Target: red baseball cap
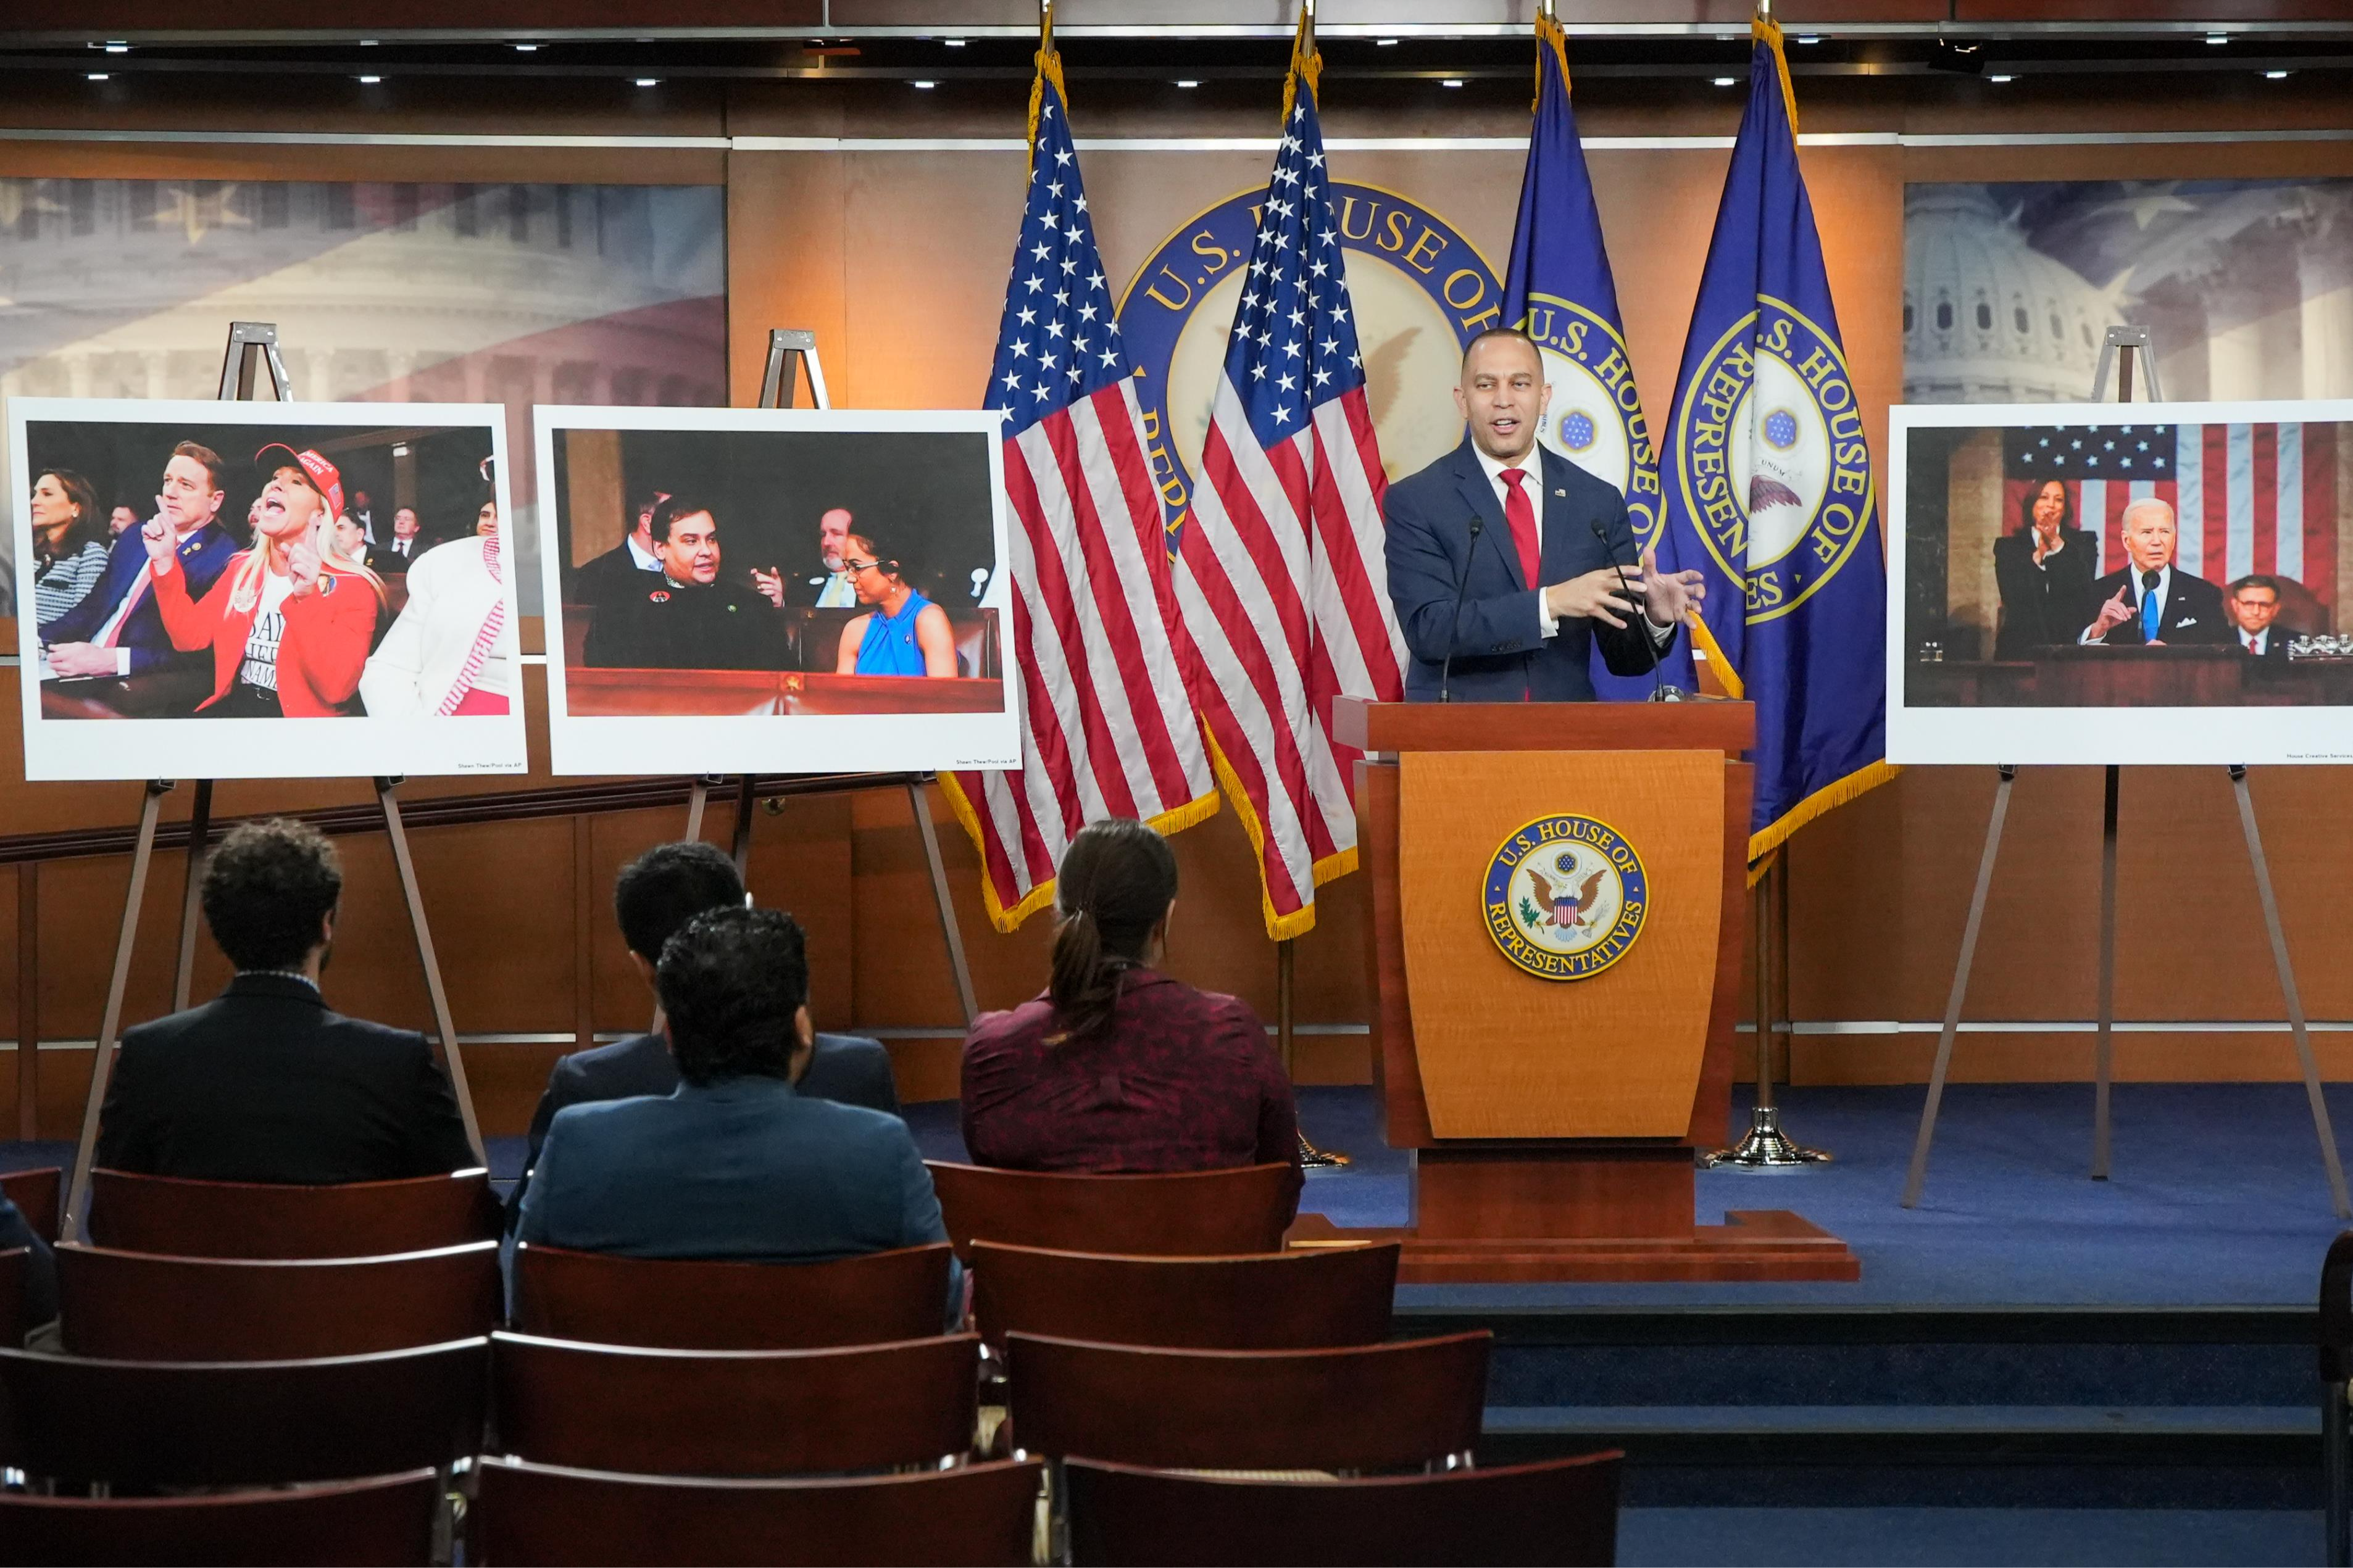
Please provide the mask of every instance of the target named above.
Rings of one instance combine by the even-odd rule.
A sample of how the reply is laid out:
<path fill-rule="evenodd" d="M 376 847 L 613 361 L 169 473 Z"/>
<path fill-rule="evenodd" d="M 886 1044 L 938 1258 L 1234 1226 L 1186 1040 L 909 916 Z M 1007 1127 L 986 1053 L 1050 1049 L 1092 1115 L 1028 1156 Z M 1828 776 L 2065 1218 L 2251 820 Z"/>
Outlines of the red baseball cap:
<path fill-rule="evenodd" d="M 273 473 L 277 468 L 290 466 L 299 467 L 327 501 L 330 519 L 341 517 L 345 507 L 339 468 L 315 450 L 294 451 L 290 446 L 281 443 L 266 446 L 256 453 L 255 461 L 259 466 L 273 453 L 284 453 L 286 460 L 267 465 Z"/>

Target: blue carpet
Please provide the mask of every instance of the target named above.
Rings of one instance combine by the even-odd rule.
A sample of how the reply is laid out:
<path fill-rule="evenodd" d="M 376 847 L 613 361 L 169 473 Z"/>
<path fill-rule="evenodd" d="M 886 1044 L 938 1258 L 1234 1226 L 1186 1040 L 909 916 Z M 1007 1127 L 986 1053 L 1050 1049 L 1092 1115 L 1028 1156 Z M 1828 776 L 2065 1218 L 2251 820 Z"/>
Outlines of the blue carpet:
<path fill-rule="evenodd" d="M 1405 1287 L 1399 1304 L 1428 1309 L 1677 1304 L 1818 1304 L 1829 1306 L 2306 1306 L 2314 1300 L 2319 1256 L 2337 1231 L 2301 1088 L 2267 1085 L 2119 1085 L 2115 1091 L 2114 1179 L 2088 1181 L 2091 1089 L 2082 1085 L 1955 1086 L 1948 1092 L 1922 1207 L 1907 1213 L 1898 1204 L 1923 1095 L 1918 1088 L 1797 1088 L 1782 1092 L 1785 1124 L 1794 1135 L 1832 1151 L 1836 1163 L 1778 1175 L 1703 1171 L 1698 1181 L 1700 1219 L 1715 1223 L 1727 1208 L 1789 1208 L 1847 1240 L 1864 1263 L 1860 1284 Z M 1299 1093 L 1303 1123 L 1311 1140 L 1353 1156 L 1350 1168 L 1310 1177 L 1302 1205 L 1346 1226 L 1402 1225 L 1407 1214 L 1406 1157 L 1381 1143 L 1377 1100 L 1368 1088 L 1306 1088 Z M 928 1158 L 964 1159 L 954 1103 L 910 1105 L 907 1118 Z M 70 1161 L 69 1143 L 0 1143 L 0 1170 Z M 489 1145 L 494 1176 L 510 1181 L 521 1165 L 522 1140 L 495 1137 Z M 2353 1132 L 2353 1084 L 2330 1088 L 2332 1116 Z M 1734 1125 L 1746 1125 L 1746 1097 L 1735 1105 Z"/>
<path fill-rule="evenodd" d="M 2322 1531 L 2318 1513 L 2295 1510 L 1945 1508 L 1628 1508 L 1620 1515 L 1618 1562 L 1630 1568 L 1657 1564 L 1842 1565 L 1850 1564 L 2072 1565 L 2308 1564 L 2322 1561 Z"/>

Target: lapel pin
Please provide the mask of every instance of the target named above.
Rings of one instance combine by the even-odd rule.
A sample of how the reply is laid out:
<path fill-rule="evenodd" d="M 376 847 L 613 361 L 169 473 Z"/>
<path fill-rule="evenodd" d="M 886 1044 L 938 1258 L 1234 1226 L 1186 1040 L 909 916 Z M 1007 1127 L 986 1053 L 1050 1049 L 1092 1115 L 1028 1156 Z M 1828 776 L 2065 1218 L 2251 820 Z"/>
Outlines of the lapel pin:
<path fill-rule="evenodd" d="M 1557 497 L 1565 498 L 1567 493 L 1565 489 L 1556 489 L 1553 493 Z"/>

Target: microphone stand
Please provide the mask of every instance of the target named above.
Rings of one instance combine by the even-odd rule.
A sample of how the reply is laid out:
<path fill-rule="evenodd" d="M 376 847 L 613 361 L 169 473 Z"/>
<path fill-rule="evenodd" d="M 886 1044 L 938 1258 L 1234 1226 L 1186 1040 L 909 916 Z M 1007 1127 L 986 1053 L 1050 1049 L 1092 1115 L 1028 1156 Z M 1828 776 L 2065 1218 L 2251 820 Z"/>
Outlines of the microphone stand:
<path fill-rule="evenodd" d="M 1451 701 L 1451 668 L 1455 642 L 1459 637 L 1460 616 L 1467 593 L 1467 585 L 1472 565 L 1469 552 L 1458 584 L 1450 632 L 1449 647 L 1441 668 L 1441 682 L 1438 700 L 1442 703 Z M 1483 520 L 1474 512 L 1469 520 L 1470 550 L 1474 552 L 1483 528 Z"/>
<path fill-rule="evenodd" d="M 1654 686 L 1650 700 L 1659 702 L 1688 700 L 1690 694 L 1663 681 L 1660 645 L 1646 610 L 1633 592 L 1624 568 L 1616 554 L 1614 545 L 1602 521 L 1598 518 L 1589 520 L 1592 531 L 1604 547 L 1605 552 L 1627 598 L 1637 602 L 1636 616 L 1642 628 L 1644 645 L 1649 654 L 1649 671 Z"/>

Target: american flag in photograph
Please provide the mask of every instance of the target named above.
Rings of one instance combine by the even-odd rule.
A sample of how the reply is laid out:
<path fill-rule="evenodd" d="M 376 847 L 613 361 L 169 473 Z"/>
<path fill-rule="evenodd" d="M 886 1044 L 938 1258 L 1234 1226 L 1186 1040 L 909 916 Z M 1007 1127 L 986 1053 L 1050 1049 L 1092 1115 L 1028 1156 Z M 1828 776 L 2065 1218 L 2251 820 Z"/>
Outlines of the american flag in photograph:
<path fill-rule="evenodd" d="M 1133 816 L 1169 833 L 1214 813 L 1218 797 L 1175 642 L 1175 604 L 1158 492 L 1151 476 L 1141 416 L 1067 126 L 1057 57 L 1045 57 L 1033 91 L 1031 179 L 986 404 L 1004 414 L 1004 481 L 1017 524 L 1009 532 L 1013 634 L 1023 680 L 1023 769 L 946 775 L 946 792 L 983 856 L 985 899 L 997 929 L 1009 931 L 1051 899 L 1056 868 L 1071 837 L 1089 821 Z"/>
<path fill-rule="evenodd" d="M 1333 702 L 1340 695 L 1401 700 L 1402 637 L 1386 591 L 1381 508 L 1385 487 L 1314 99 L 1315 58 L 1295 47 L 1279 151 L 1263 202 L 1202 454 L 1202 475 L 1181 540 L 1176 582 L 1185 628 L 1198 652 L 1198 698 L 1219 774 L 1259 851 L 1267 931 L 1279 941 L 1313 928 L 1315 887 L 1355 868 L 1354 751 L 1331 740 Z"/>
<path fill-rule="evenodd" d="M 2066 484 L 2077 525 L 2095 532 L 2102 574 L 2122 563 L 2121 520 L 2127 503 L 2150 496 L 2174 506 L 2179 528 L 2176 563 L 2183 570 L 2222 584 L 2252 573 L 2281 576 L 2303 584 L 2324 605 L 2336 605 L 2340 515 L 2339 455 L 2342 426 L 2335 423 L 2280 422 L 2024 428 L 2005 435 L 2005 531 L 2019 527 L 2030 498 L 2052 478 Z"/>

